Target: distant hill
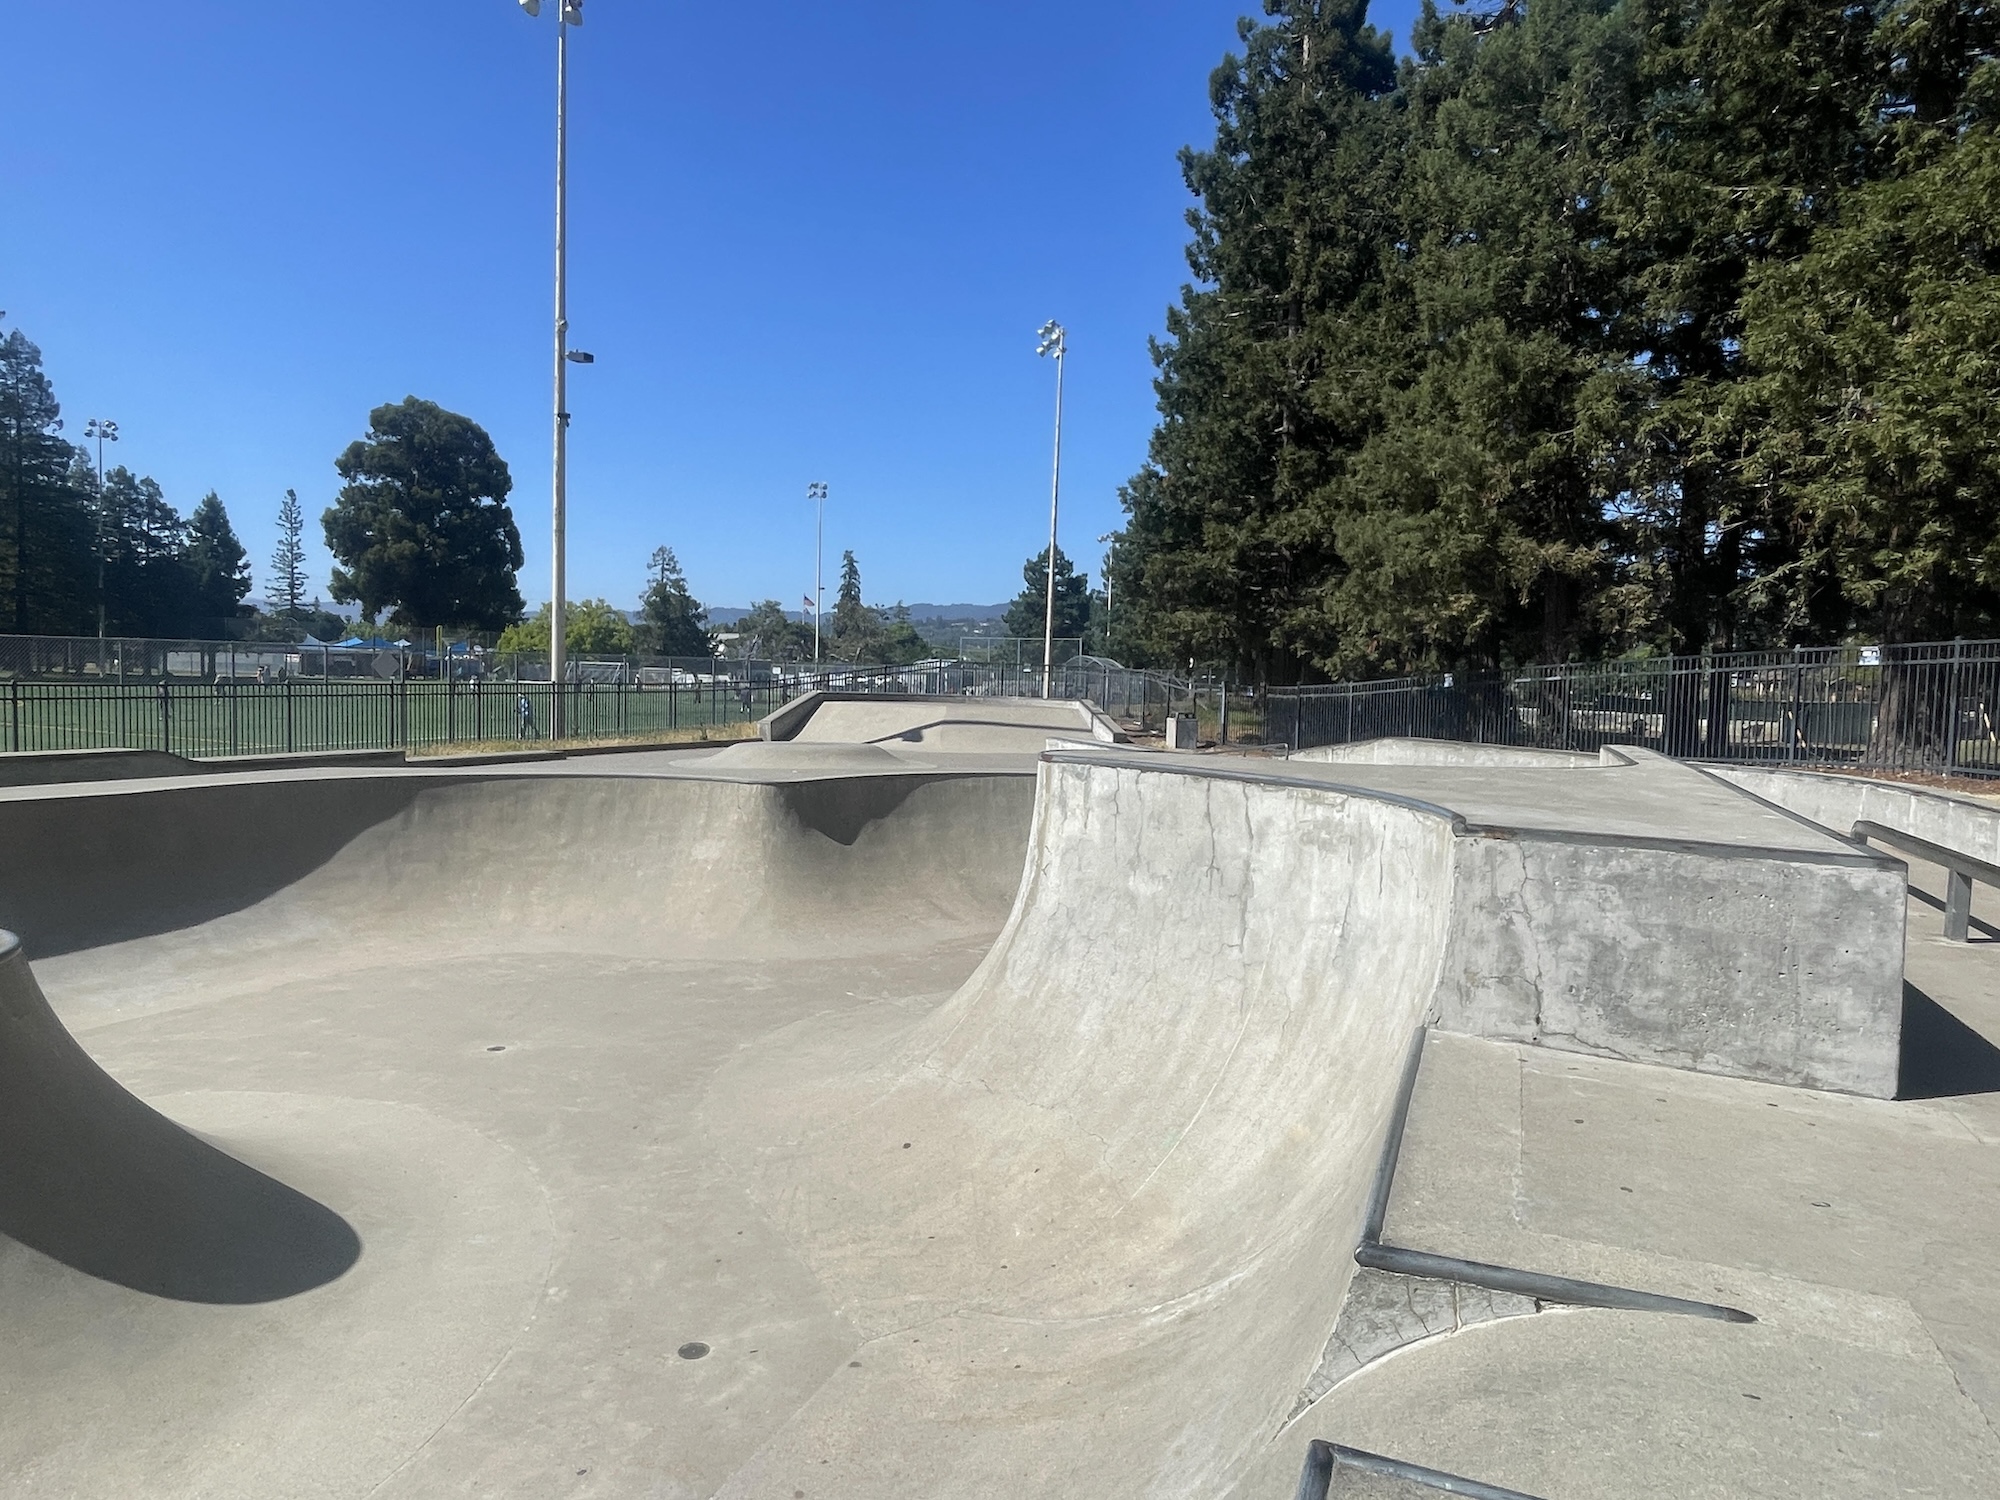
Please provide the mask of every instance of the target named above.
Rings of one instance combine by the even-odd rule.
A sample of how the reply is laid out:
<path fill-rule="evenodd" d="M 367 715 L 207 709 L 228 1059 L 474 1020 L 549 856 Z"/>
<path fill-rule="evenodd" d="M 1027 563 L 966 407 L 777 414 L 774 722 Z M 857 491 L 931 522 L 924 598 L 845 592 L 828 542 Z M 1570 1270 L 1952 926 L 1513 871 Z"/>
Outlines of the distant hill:
<path fill-rule="evenodd" d="M 908 606 L 912 621 L 919 624 L 942 621 L 957 622 L 976 622 L 997 621 L 1005 617 L 1008 604 L 932 603 L 913 603 Z M 710 606 L 707 611 L 710 624 L 718 626 L 733 625 L 750 611 L 745 607 Z M 890 604 L 871 600 L 877 607 L 888 608 Z M 792 611 L 793 616 L 805 619 L 804 611 Z M 831 612 L 830 598 L 827 611 Z"/>

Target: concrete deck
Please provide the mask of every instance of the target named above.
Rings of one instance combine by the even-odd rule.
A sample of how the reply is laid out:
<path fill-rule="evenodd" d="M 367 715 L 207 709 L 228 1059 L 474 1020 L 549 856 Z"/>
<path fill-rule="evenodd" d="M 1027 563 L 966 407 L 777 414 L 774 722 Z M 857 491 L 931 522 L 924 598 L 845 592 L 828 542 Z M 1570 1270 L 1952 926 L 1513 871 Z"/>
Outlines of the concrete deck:
<path fill-rule="evenodd" d="M 27 951 L 0 963 L 0 1061 L 44 1093 L 0 1119 L 0 1495 L 573 1496 L 1290 1495 L 1308 1437 L 1325 1437 L 1548 1496 L 1973 1494 L 1999 1486 L 2000 1316 L 1988 1259 L 2000 1216 L 2000 944 L 1943 945 L 1927 900 L 1895 894 L 1889 938 L 1868 926 L 1900 869 L 1682 768 L 1540 769 L 1215 764 L 1204 757 L 810 741 L 479 768 L 282 770 L 0 790 L 0 916 Z M 1552 1311 L 1479 1322 L 1315 1384 L 1349 1296 L 1355 1240 L 1411 1032 L 1487 979 L 1516 981 L 1519 948 L 1467 946 L 1504 916 L 1490 858 L 1534 859 L 1516 933 L 1585 932 L 1538 948 L 1537 995 L 1627 996 L 1625 1016 L 1687 1031 L 1671 987 L 1806 1014 L 1909 937 L 1912 1001 L 1901 1104 L 1703 1074 L 1750 1056 L 1797 1069 L 1839 1062 L 1846 1024 L 1708 1039 L 1670 1068 L 1462 1034 L 1432 1040 L 1388 1219 L 1398 1243 L 1746 1306 L 1749 1327 L 1643 1314 Z M 1590 915 L 1609 883 L 1647 870 L 1692 889 L 1754 892 L 1770 926 L 1696 908 L 1623 928 Z M 140 1183 L 170 1206 L 149 1237 L 48 1183 Z M 1757 954 L 1766 934 L 1791 958 L 1714 974 L 1714 954 Z M 218 1262 L 216 1224 L 256 1251 Z"/>

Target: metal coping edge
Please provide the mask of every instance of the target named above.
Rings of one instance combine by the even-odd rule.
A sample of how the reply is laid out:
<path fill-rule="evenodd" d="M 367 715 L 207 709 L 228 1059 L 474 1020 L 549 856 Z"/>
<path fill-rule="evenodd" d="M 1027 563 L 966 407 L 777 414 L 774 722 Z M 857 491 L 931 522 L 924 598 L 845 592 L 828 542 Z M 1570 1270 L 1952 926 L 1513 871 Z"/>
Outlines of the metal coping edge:
<path fill-rule="evenodd" d="M 1735 1307 L 1545 1273 L 1467 1260 L 1375 1242 L 1365 1242 L 1356 1248 L 1355 1262 L 1369 1268 L 1425 1279 L 1457 1282 L 1561 1305 L 1682 1315 L 1738 1324 L 1756 1324 L 1756 1316 Z"/>
<path fill-rule="evenodd" d="M 1336 1465 L 1479 1500 L 1537 1500 L 1538 1497 L 1401 1460 L 1317 1439 L 1308 1444 L 1308 1454 L 1297 1492 L 1297 1500 L 1327 1500 Z"/>
<path fill-rule="evenodd" d="M 1546 1273 L 1480 1262 L 1387 1244 L 1381 1240 L 1429 1029 L 1419 1025 L 1410 1044 L 1374 1181 L 1362 1233 L 1352 1258 L 1363 1267 L 1430 1280 L 1452 1281 L 1566 1305 L 1675 1314 L 1735 1323 L 1757 1323 L 1755 1316 L 1739 1308 Z"/>
<path fill-rule="evenodd" d="M 1386 1225 L 1386 1217 L 1400 1155 L 1400 1151 L 1429 1029 L 1419 1025 L 1410 1045 L 1373 1184 L 1362 1235 L 1363 1246 L 1379 1242 Z"/>

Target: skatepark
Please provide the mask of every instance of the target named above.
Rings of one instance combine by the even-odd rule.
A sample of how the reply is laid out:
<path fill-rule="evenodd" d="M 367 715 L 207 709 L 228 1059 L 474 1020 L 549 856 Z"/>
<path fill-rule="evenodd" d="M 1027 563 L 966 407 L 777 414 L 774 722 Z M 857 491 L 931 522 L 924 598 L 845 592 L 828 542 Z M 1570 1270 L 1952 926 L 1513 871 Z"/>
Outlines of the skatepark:
<path fill-rule="evenodd" d="M 0 757 L 0 1198 L 0 1495 L 355 1496 L 1293 1496 L 1314 1453 L 1338 1495 L 1955 1496 L 2000 1493 L 2000 893 L 1973 887 L 1969 942 L 1947 937 L 1947 870 L 1852 830 L 1862 822 L 1985 862 L 2000 859 L 2000 803 L 1827 775 L 1678 763 L 1637 749 L 1584 757 L 1402 741 L 1277 757 L 1148 749 L 1085 704 L 814 697 L 770 717 L 758 742 L 564 757 L 174 763 L 170 757 Z"/>

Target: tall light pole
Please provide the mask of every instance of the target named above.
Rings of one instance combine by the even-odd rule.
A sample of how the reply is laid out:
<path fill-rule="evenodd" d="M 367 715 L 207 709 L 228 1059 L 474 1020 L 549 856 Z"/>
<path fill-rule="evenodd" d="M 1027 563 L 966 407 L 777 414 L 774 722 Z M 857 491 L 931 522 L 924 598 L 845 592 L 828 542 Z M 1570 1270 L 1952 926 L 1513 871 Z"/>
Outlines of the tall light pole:
<path fill-rule="evenodd" d="M 98 635 L 100 642 L 106 638 L 107 614 L 105 590 L 106 585 L 104 471 L 104 443 L 119 441 L 118 423 L 114 420 L 91 418 L 86 429 L 86 438 L 95 438 L 97 446 L 97 476 L 96 537 L 97 569 Z"/>
<path fill-rule="evenodd" d="M 815 570 L 815 587 L 813 597 L 813 620 L 816 667 L 822 663 L 821 628 L 821 617 L 823 613 L 823 537 L 824 505 L 829 493 L 827 483 L 813 482 L 808 485 L 808 499 L 817 505 Z"/>
<path fill-rule="evenodd" d="M 1056 362 L 1056 408 L 1051 500 L 1051 515 L 1045 619 L 1045 632 L 1042 692 L 1043 699 L 1052 697 L 1052 660 L 1060 481 L 1064 368 L 1066 353 L 1066 329 L 1052 319 L 1040 330 L 1037 356 L 1053 356 Z"/>
<path fill-rule="evenodd" d="M 1116 531 L 1099 535 L 1097 539 L 1101 545 L 1106 545 L 1103 564 L 1103 573 L 1105 582 L 1106 602 L 1104 629 L 1104 654 L 1108 657 L 1113 617 L 1113 586 L 1112 559 L 1120 534 Z"/>
<path fill-rule="evenodd" d="M 566 674 L 566 544 L 567 364 L 592 364 L 593 356 L 567 348 L 566 251 L 566 149 L 567 29 L 582 25 L 582 0 L 559 0 L 556 135 L 555 317 L 554 330 L 554 454 L 552 512 L 552 570 L 550 666 L 552 690 L 549 738 L 561 739 L 566 731 L 563 685 Z M 523 10 L 531 17 L 540 15 L 541 0 L 518 0 Z"/>

